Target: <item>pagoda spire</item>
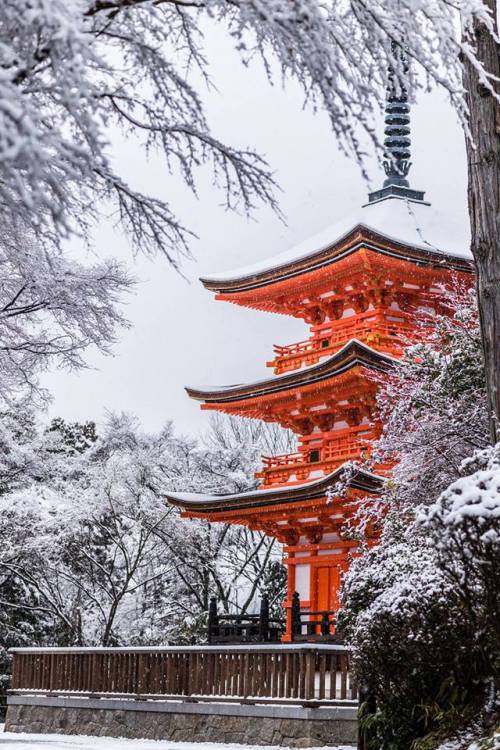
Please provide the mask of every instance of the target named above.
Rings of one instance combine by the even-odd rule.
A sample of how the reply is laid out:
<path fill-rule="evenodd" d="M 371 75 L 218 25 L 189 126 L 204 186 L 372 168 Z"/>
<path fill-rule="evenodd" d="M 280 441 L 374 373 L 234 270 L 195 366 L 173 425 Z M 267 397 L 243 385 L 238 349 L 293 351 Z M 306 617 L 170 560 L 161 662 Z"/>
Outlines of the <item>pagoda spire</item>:
<path fill-rule="evenodd" d="M 369 204 L 391 197 L 398 197 L 419 202 L 424 202 L 424 192 L 411 189 L 407 178 L 411 167 L 410 108 L 407 89 L 402 80 L 397 81 L 394 67 L 390 64 L 386 91 L 384 143 L 384 157 L 383 165 L 386 176 L 382 189 L 369 194 Z M 393 42 L 392 47 L 393 57 L 400 56 L 404 73 L 408 72 L 408 63 L 404 51 Z"/>
<path fill-rule="evenodd" d="M 411 166 L 410 158 L 411 154 L 410 149 L 411 144 L 410 135 L 410 109 L 407 90 L 402 82 L 396 87 L 394 70 L 392 65 L 389 70 L 389 77 L 386 96 L 385 117 L 385 158 L 383 165 L 386 175 L 384 187 L 391 185 L 398 185 L 409 188 L 409 183 L 406 178 Z M 407 73 L 408 65 L 402 55 L 403 69 Z"/>

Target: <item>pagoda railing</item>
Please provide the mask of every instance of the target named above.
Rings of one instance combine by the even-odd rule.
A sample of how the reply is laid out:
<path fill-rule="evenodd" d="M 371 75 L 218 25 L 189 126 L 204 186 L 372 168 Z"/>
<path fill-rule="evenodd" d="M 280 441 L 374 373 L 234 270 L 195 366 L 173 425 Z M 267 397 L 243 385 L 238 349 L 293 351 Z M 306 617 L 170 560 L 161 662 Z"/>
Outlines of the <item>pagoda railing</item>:
<path fill-rule="evenodd" d="M 303 451 L 271 457 L 262 456 L 263 470 L 257 473 L 256 477 L 263 480 L 263 486 L 286 483 L 294 474 L 296 481 L 307 481 L 313 472 L 321 475 L 329 473 L 347 460 L 369 457 L 371 441 L 377 436 L 372 429 L 363 425 L 338 431 L 338 435 L 334 438 L 325 438 L 323 444 L 317 448 L 313 446 L 307 447 Z"/>
<path fill-rule="evenodd" d="M 103 698 L 115 697 L 151 700 L 166 700 L 274 703 L 295 703 L 305 704 L 309 701 L 342 701 L 357 700 L 357 691 L 350 674 L 349 651 L 344 646 L 325 644 L 277 644 L 277 645 L 95 648 L 28 648 L 12 649 L 13 661 L 12 694 Z"/>
<path fill-rule="evenodd" d="M 308 463 L 308 455 L 297 451 L 296 453 L 284 454 L 272 457 L 264 456 L 262 458 L 263 464 L 266 469 L 287 466 L 293 466 L 300 464 Z"/>
<path fill-rule="evenodd" d="M 356 338 L 382 351 L 397 355 L 401 352 L 403 339 L 416 338 L 415 326 L 411 316 L 401 311 L 388 310 L 380 311 L 372 310 L 318 326 L 311 339 L 283 346 L 274 345 L 275 359 L 267 363 L 278 374 L 318 363 L 321 357 L 329 356 L 340 348 L 350 340 Z"/>

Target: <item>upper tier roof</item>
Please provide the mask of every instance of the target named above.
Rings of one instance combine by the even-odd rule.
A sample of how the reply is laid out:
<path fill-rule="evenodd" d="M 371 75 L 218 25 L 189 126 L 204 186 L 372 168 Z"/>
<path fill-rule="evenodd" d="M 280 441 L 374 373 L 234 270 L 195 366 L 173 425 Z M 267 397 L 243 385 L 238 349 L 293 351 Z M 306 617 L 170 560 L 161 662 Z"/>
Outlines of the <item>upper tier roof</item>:
<path fill-rule="evenodd" d="M 358 211 L 331 225 L 319 233 L 278 255 L 240 269 L 227 272 L 216 273 L 201 279 L 208 288 L 223 292 L 228 285 L 240 280 L 258 282 L 261 275 L 268 277 L 270 271 L 285 272 L 288 266 L 307 259 L 315 260 L 318 255 L 336 245 L 357 230 L 363 229 L 389 241 L 419 251 L 424 260 L 439 265 L 441 260 L 445 266 L 453 259 L 460 261 L 471 261 L 470 244 L 470 230 L 467 218 L 459 215 L 446 216 L 431 205 L 396 197 L 392 197 L 361 207 Z"/>

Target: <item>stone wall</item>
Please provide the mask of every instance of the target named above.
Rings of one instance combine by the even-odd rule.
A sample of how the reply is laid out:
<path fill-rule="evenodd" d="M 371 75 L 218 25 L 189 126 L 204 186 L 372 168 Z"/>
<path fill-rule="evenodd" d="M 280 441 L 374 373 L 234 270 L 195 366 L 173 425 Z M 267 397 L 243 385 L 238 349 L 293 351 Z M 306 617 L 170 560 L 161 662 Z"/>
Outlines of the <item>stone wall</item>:
<path fill-rule="evenodd" d="M 196 703 L 110 699 L 60 698 L 14 695 L 9 697 L 5 729 L 12 732 L 49 733 L 171 740 L 175 741 L 240 743 L 302 747 L 342 744 L 356 744 L 357 729 L 356 710 L 353 706 L 307 708 L 299 706 Z"/>

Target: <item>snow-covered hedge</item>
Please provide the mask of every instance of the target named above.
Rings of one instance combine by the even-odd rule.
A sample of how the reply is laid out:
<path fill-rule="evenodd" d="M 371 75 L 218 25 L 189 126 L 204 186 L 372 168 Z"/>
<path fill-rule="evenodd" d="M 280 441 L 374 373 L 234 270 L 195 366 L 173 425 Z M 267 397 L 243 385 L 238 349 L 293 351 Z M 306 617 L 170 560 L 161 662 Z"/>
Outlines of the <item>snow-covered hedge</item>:
<path fill-rule="evenodd" d="M 480 716 L 478 732 L 484 735 L 495 714 L 495 697 L 500 679 L 500 463 L 500 451 L 498 447 L 477 453 L 462 469 L 475 472 L 452 483 L 432 505 L 423 507 L 398 541 L 389 539 L 355 562 L 344 584 L 342 621 L 354 646 L 355 669 L 361 684 L 366 686 L 376 702 L 376 708 L 369 706 L 365 720 L 379 748 L 396 749 L 435 746 L 440 738 L 452 735 Z"/>

